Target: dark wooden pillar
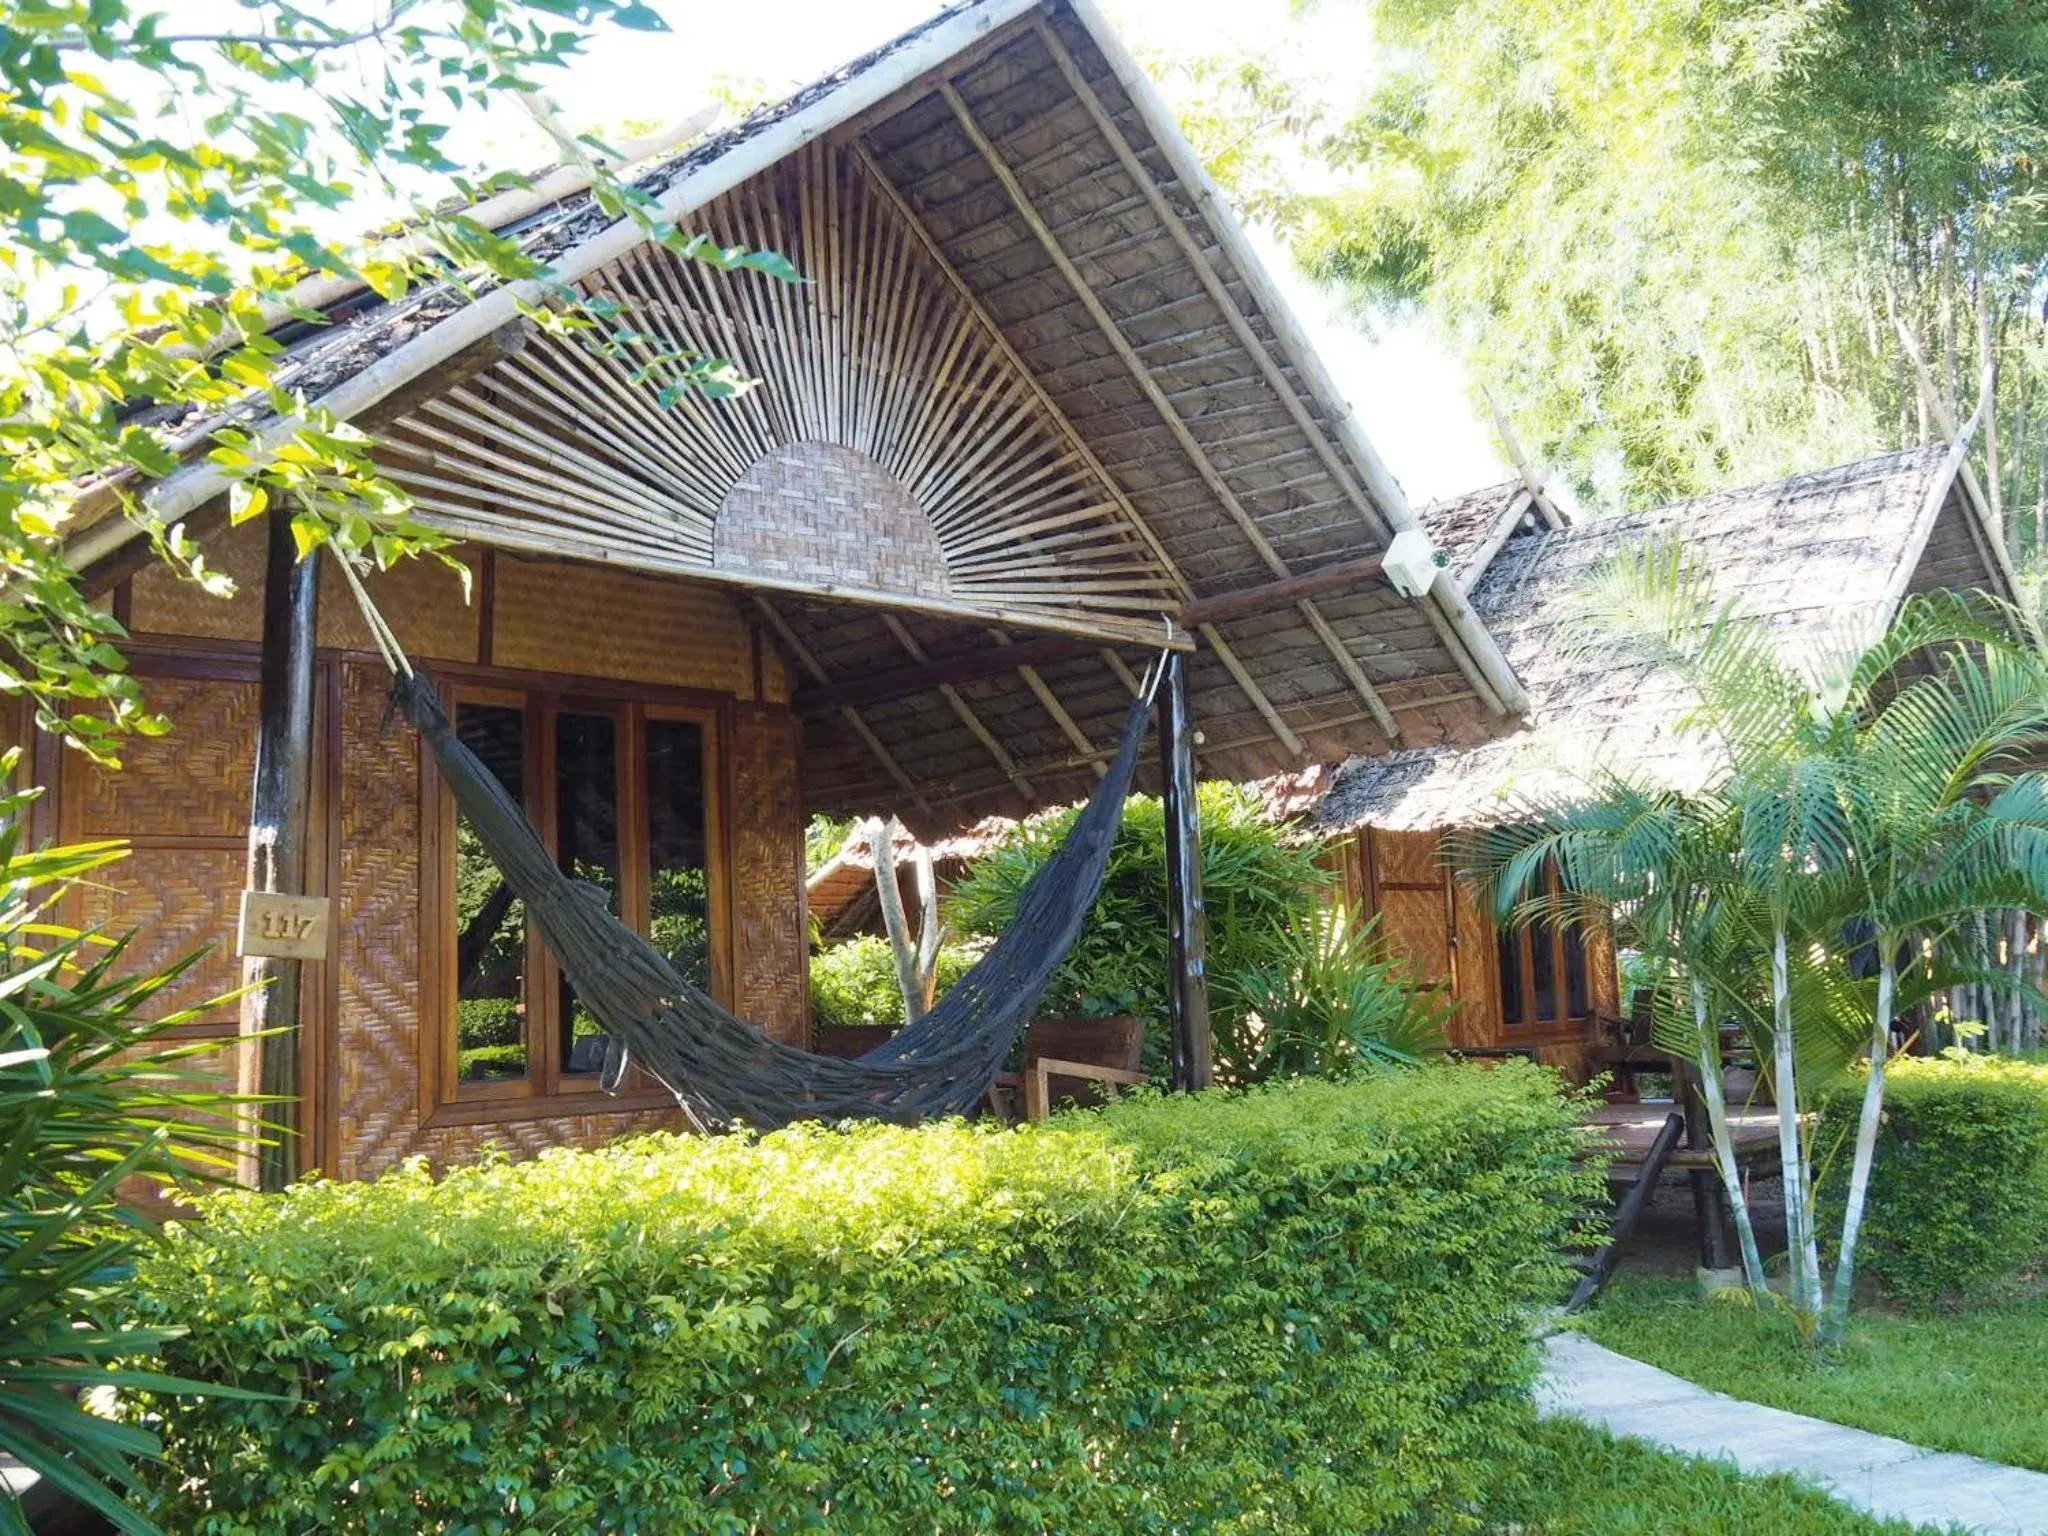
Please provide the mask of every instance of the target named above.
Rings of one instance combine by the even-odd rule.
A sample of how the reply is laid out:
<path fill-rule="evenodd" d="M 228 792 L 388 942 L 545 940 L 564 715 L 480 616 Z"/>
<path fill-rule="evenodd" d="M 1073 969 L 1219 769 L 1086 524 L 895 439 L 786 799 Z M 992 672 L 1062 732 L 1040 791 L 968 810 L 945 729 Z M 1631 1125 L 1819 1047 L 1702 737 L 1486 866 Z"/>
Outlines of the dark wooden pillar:
<path fill-rule="evenodd" d="M 1158 733 L 1162 757 L 1168 883 L 1172 1021 L 1172 1070 L 1174 1087 L 1191 1090 L 1207 1088 L 1213 1080 L 1212 1041 L 1206 957 L 1206 923 L 1203 904 L 1193 725 L 1189 703 L 1185 656 L 1175 653 L 1168 657 L 1159 693 Z"/>
<path fill-rule="evenodd" d="M 1711 1271 L 1731 1269 L 1740 1262 L 1735 1254 L 1725 1192 L 1718 1172 L 1694 1167 L 1689 1176 L 1699 1240 L 1701 1266 Z M 1684 1114 L 1686 1148 L 1693 1152 L 1712 1149 L 1711 1123 L 1696 1072 L 1685 1061 L 1673 1058 L 1674 1100 Z"/>
<path fill-rule="evenodd" d="M 269 511 L 260 672 L 259 727 L 251 806 L 247 890 L 299 896 L 305 893 L 311 788 L 318 581 L 318 559 L 297 560 L 288 506 Z M 274 1127 L 271 1145 L 245 1149 L 240 1172 L 245 1183 L 267 1190 L 285 1187 L 302 1169 L 304 1120 L 300 1102 L 300 960 L 247 955 L 241 976 L 246 990 L 240 1005 L 239 1089 L 285 1100 L 260 1111 Z"/>

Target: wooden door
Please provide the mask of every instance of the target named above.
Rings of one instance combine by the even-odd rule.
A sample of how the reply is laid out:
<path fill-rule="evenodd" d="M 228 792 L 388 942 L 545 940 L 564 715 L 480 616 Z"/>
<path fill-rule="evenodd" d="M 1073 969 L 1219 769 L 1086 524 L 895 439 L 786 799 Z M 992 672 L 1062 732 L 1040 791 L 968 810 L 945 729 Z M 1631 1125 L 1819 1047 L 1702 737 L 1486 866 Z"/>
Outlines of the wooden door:
<path fill-rule="evenodd" d="M 1457 880 L 1442 858 L 1440 834 L 1433 831 L 1396 831 L 1362 828 L 1347 849 L 1346 884 L 1362 917 L 1378 912 L 1380 931 L 1393 952 L 1408 962 L 1417 981 L 1442 984 L 1457 1005 L 1450 1032 L 1453 1045 L 1475 1047 L 1496 1044 L 1499 1034 L 1499 1009 L 1491 943 L 1492 930 L 1476 896 Z"/>

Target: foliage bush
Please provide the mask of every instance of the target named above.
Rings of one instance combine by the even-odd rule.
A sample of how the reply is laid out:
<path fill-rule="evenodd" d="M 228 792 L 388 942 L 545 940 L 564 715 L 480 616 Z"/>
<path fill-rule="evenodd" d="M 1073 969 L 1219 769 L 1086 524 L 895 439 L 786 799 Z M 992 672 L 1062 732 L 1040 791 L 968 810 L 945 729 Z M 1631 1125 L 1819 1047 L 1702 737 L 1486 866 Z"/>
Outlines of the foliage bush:
<path fill-rule="evenodd" d="M 1915 1307 L 1982 1295 L 2036 1266 L 2048 1252 L 2048 1065 L 1956 1052 L 1937 1058 L 1901 1058 L 1893 1061 L 1862 1240 L 1863 1264 L 1888 1295 Z M 1853 1135 L 1862 1083 L 1857 1075 L 1824 1100 L 1818 1145 L 1824 1149 Z M 1823 1206 L 1838 1214 L 1846 1180 L 1846 1151 L 1834 1159 L 1819 1191 Z"/>
<path fill-rule="evenodd" d="M 44 1495 L 55 1489 L 129 1536 L 153 1536 L 154 1528 L 131 1506 L 136 1463 L 160 1449 L 147 1428 L 116 1424 L 89 1406 L 95 1395 L 124 1382 L 154 1382 L 165 1393 L 189 1388 L 175 1379 L 135 1374 L 132 1364 L 162 1342 L 159 1333 L 119 1322 L 121 1287 L 153 1228 L 128 1196 L 232 1178 L 242 1136 L 259 1127 L 256 1103 L 223 1090 L 203 1059 L 218 1050 L 216 1041 L 181 1038 L 181 1030 L 218 1008 L 221 998 L 173 1004 L 198 955 L 155 970 L 130 963 L 131 936 L 71 928 L 57 920 L 65 904 L 127 851 L 114 841 L 24 849 L 25 823 L 35 792 L 0 792 L 0 1148 L 0 1268 L 7 1274 L 0 1330 L 0 1453 L 38 1474 Z M 26 1536 L 28 1526 L 17 1482 L 0 1486 L 0 1532 Z M 0 781 L 11 779 L 20 754 L 0 754 Z"/>
<path fill-rule="evenodd" d="M 372 1184 L 307 1183 L 280 1197 L 221 1194 L 141 1268 L 138 1319 L 188 1331 L 164 1346 L 171 1367 L 278 1393 L 276 1401 L 138 1401 L 168 1440 L 155 1509 L 174 1528 L 200 1536 L 296 1531 L 782 1533 L 1448 1531 L 1475 1525 L 1499 1441 L 1523 1422 L 1534 1362 L 1528 1311 L 1559 1296 L 1567 1274 L 1556 1256 L 1593 1191 L 1576 1161 L 1575 1111 L 1546 1071 L 1513 1063 L 1496 1072 L 1444 1065 L 1338 1084 L 1308 1080 L 1238 1095 L 1144 1096 L 1013 1132 L 954 1121 L 925 1127 L 795 1128 L 758 1139 L 658 1136 L 432 1176 L 416 1164 Z"/>
<path fill-rule="evenodd" d="M 1245 1083 L 1308 1075 L 1342 1077 L 1374 1065 L 1407 1064 L 1443 1046 L 1453 1005 L 1441 987 L 1417 987 L 1409 977 L 1409 967 L 1393 955 L 1379 931 L 1377 915 L 1359 923 L 1342 905 L 1319 907 L 1287 930 L 1275 958 L 1238 976 L 1221 978 L 1220 994 L 1246 1022 L 1216 1039 L 1217 1068 L 1226 1081 Z"/>
<path fill-rule="evenodd" d="M 903 1024 L 907 1015 L 890 945 L 883 937 L 868 935 L 827 946 L 810 956 L 810 982 L 814 1023 L 820 1027 L 872 1024 Z M 942 995 L 973 965 L 986 947 L 980 944 L 947 944 L 940 947 L 937 966 L 938 991 Z"/>
<path fill-rule="evenodd" d="M 517 1045 L 524 1041 L 525 1021 L 522 1001 L 515 997 L 462 998 L 458 1006 L 460 1044 L 465 1048 Z"/>
<path fill-rule="evenodd" d="M 1243 1040 L 1245 1006 L 1227 987 L 1233 979 L 1286 960 L 1290 930 L 1308 920 L 1334 876 L 1319 864 L 1320 846 L 1298 837 L 1296 828 L 1270 820 L 1260 797 L 1247 787 L 1218 781 L 1200 784 L 1198 792 L 1204 902 L 1208 914 L 1208 974 L 1223 984 L 1212 996 L 1219 1064 L 1256 1055 L 1256 1045 Z M 1045 991 L 1039 1012 L 1047 1017 L 1102 1017 L 1135 1014 L 1161 1026 L 1168 1016 L 1169 945 L 1164 813 L 1157 797 L 1134 795 L 1127 801 L 1100 895 L 1074 948 Z M 949 893 L 948 916 L 968 932 L 997 936 L 1012 922 L 1020 893 L 1064 838 L 1079 808 L 1068 808 L 1023 822 L 990 850 Z M 1164 1030 L 1155 1028 L 1148 1043 L 1148 1066 L 1160 1067 Z"/>

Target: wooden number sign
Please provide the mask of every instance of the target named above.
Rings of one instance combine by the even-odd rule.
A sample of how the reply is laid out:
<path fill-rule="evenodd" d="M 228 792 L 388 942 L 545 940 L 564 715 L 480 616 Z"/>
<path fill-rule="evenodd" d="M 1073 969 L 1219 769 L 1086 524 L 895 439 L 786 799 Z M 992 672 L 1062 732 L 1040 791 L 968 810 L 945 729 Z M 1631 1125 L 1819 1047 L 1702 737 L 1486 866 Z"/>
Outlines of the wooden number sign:
<path fill-rule="evenodd" d="M 329 898 L 244 890 L 242 896 L 237 950 L 241 955 L 319 961 L 329 954 L 330 904 Z"/>

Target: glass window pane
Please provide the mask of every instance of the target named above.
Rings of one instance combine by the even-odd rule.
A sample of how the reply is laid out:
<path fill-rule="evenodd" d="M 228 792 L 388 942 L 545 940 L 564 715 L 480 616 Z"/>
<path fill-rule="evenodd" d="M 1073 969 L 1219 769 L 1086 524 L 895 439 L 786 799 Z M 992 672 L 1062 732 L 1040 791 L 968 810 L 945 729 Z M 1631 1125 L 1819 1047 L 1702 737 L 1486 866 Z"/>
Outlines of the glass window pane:
<path fill-rule="evenodd" d="M 684 721 L 649 718 L 646 723 L 646 778 L 648 861 L 650 884 L 650 940 L 692 984 L 707 990 L 711 985 L 706 804 L 703 730 L 698 724 Z"/>
<path fill-rule="evenodd" d="M 1521 935 L 1517 930 L 1503 926 L 1498 935 L 1498 959 L 1500 975 L 1503 1021 L 1508 1024 L 1526 1023 L 1522 986 Z"/>
<path fill-rule="evenodd" d="M 1589 1017 L 1592 1011 L 1589 991 L 1585 934 L 1583 929 L 1575 927 L 1564 932 L 1563 939 L 1569 1017 L 1579 1019 Z"/>
<path fill-rule="evenodd" d="M 558 863 L 564 872 L 599 889 L 610 911 L 618 912 L 619 869 L 617 720 L 611 715 L 563 711 L 556 716 L 555 802 Z M 605 1033 L 564 979 L 561 983 L 561 1059 L 564 1075 L 596 1074 L 603 1064 Z"/>
<path fill-rule="evenodd" d="M 1540 920 L 1530 925 L 1526 936 L 1530 949 L 1534 1019 L 1543 1023 L 1558 1019 L 1558 999 L 1555 957 L 1556 951 L 1555 931 L 1548 922 Z"/>
<path fill-rule="evenodd" d="M 522 903 L 511 894 L 465 815 L 458 811 L 456 831 L 456 942 L 459 1080 L 487 1081 L 525 1078 L 528 1068 L 525 920 Z M 456 732 L 517 800 L 523 793 L 525 717 L 519 708 L 465 703 L 457 708 Z"/>

